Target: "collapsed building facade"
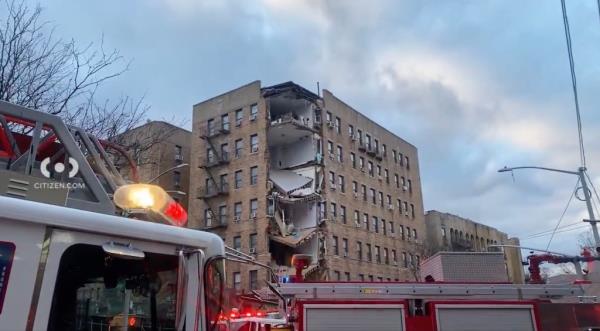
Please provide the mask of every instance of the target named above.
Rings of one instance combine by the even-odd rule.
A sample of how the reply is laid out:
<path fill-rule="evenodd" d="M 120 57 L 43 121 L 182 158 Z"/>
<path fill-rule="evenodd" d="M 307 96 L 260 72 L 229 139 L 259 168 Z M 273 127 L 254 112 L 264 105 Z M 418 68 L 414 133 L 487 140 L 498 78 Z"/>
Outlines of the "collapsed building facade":
<path fill-rule="evenodd" d="M 418 265 L 420 246 L 418 234 L 424 232 L 423 211 L 416 148 L 397 137 L 342 102 L 325 89 L 323 98 L 291 82 L 264 88 L 258 81 L 194 105 L 191 176 L 191 194 L 189 202 L 190 227 L 215 232 L 223 238 L 228 246 L 255 257 L 258 261 L 270 265 L 281 279 L 292 273 L 291 258 L 294 254 L 306 254 L 312 256 L 312 263 L 304 272 L 307 279 L 380 280 L 411 280 L 411 267 Z M 235 288 L 256 289 L 267 276 L 263 271 L 248 265 L 247 269 L 228 270 L 228 278 Z"/>

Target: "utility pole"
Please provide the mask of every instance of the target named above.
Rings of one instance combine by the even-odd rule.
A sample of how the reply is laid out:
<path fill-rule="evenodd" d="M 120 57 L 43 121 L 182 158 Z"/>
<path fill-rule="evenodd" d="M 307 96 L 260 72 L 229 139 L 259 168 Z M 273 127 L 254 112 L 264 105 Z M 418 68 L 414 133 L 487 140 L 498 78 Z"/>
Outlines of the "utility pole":
<path fill-rule="evenodd" d="M 592 202 L 592 196 L 587 184 L 586 177 L 586 167 L 581 167 L 576 171 L 570 171 L 550 168 L 533 166 L 522 166 L 518 167 L 505 167 L 497 171 L 500 172 L 511 172 L 515 170 L 522 169 L 536 169 L 569 174 L 578 176 L 582 186 L 581 187 L 583 191 L 587 209 L 588 211 L 589 219 L 583 221 L 589 223 L 592 227 L 593 237 L 594 235 L 595 249 L 596 253 L 600 253 L 600 236 L 598 232 L 597 223 L 593 209 Z"/>
<path fill-rule="evenodd" d="M 589 216 L 589 220 L 584 220 L 584 222 L 589 222 L 592 227 L 593 234 L 596 247 L 595 248 L 596 253 L 600 253 L 600 236 L 598 232 L 597 225 L 597 221 L 593 209 L 591 198 L 592 198 L 591 193 L 587 186 L 586 175 L 585 173 L 586 169 L 585 167 L 580 167 L 578 173 L 581 182 L 586 204 Z"/>

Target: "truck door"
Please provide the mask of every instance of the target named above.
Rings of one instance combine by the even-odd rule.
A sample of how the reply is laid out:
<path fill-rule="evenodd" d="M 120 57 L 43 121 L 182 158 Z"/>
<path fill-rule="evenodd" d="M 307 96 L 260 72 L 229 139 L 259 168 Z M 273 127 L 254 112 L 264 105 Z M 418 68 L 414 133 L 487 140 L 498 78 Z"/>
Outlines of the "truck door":
<path fill-rule="evenodd" d="M 39 303 L 29 315 L 35 318 L 29 322 L 28 329 L 61 331 L 68 330 L 175 330 L 178 305 L 178 299 L 183 300 L 182 293 L 178 293 L 178 272 L 179 260 L 176 246 L 130 239 L 59 230 L 53 230 L 44 267 L 42 284 L 37 294 Z M 119 257 L 114 254 L 109 254 L 103 246 L 109 244 L 122 248 L 126 252 Z M 195 296 L 186 293 L 186 297 L 191 299 Z M 189 279 L 197 279 L 195 272 Z M 189 308 L 185 311 L 195 311 Z"/>

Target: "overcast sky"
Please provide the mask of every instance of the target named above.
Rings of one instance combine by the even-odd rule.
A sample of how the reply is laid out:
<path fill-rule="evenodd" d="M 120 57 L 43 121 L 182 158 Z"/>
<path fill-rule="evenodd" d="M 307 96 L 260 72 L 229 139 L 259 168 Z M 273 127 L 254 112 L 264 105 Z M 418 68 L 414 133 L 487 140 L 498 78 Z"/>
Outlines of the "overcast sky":
<path fill-rule="evenodd" d="M 576 181 L 576 176 L 533 171 L 514 172 L 514 179 L 508 174 L 499 174 L 495 171 L 503 166 L 536 165 L 576 170 L 579 164 L 576 124 L 560 1 L 308 1 L 292 0 L 229 1 L 177 0 L 99 1 L 54 0 L 42 2 L 44 17 L 57 25 L 56 35 L 73 39 L 83 44 L 104 38 L 105 47 L 119 49 L 124 57 L 133 60 L 130 71 L 104 87 L 106 95 L 146 96 L 153 119 L 176 118 L 191 121 L 192 104 L 255 80 L 261 80 L 264 86 L 291 80 L 315 92 L 316 82 L 418 148 L 425 208 L 457 214 L 498 228 L 510 235 L 521 237 L 523 245 L 545 248 L 550 237 L 527 239 L 529 235 L 553 228 L 566 205 Z M 596 185 L 600 188 L 600 111 L 600 25 L 596 1 L 567 1 L 572 34 L 589 168 Z M 550 249 L 575 253 L 577 236 L 583 229 L 557 234 Z M 578 223 L 586 214 L 584 203 L 574 199 L 562 224 Z"/>

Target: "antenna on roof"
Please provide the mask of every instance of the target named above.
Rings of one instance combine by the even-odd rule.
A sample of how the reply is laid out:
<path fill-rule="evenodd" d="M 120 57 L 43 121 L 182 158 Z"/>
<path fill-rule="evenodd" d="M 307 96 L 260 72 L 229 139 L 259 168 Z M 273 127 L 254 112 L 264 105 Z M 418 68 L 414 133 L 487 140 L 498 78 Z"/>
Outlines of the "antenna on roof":
<path fill-rule="evenodd" d="M 317 94 L 319 98 L 321 97 L 320 92 L 320 84 L 318 80 L 317 83 Z"/>

